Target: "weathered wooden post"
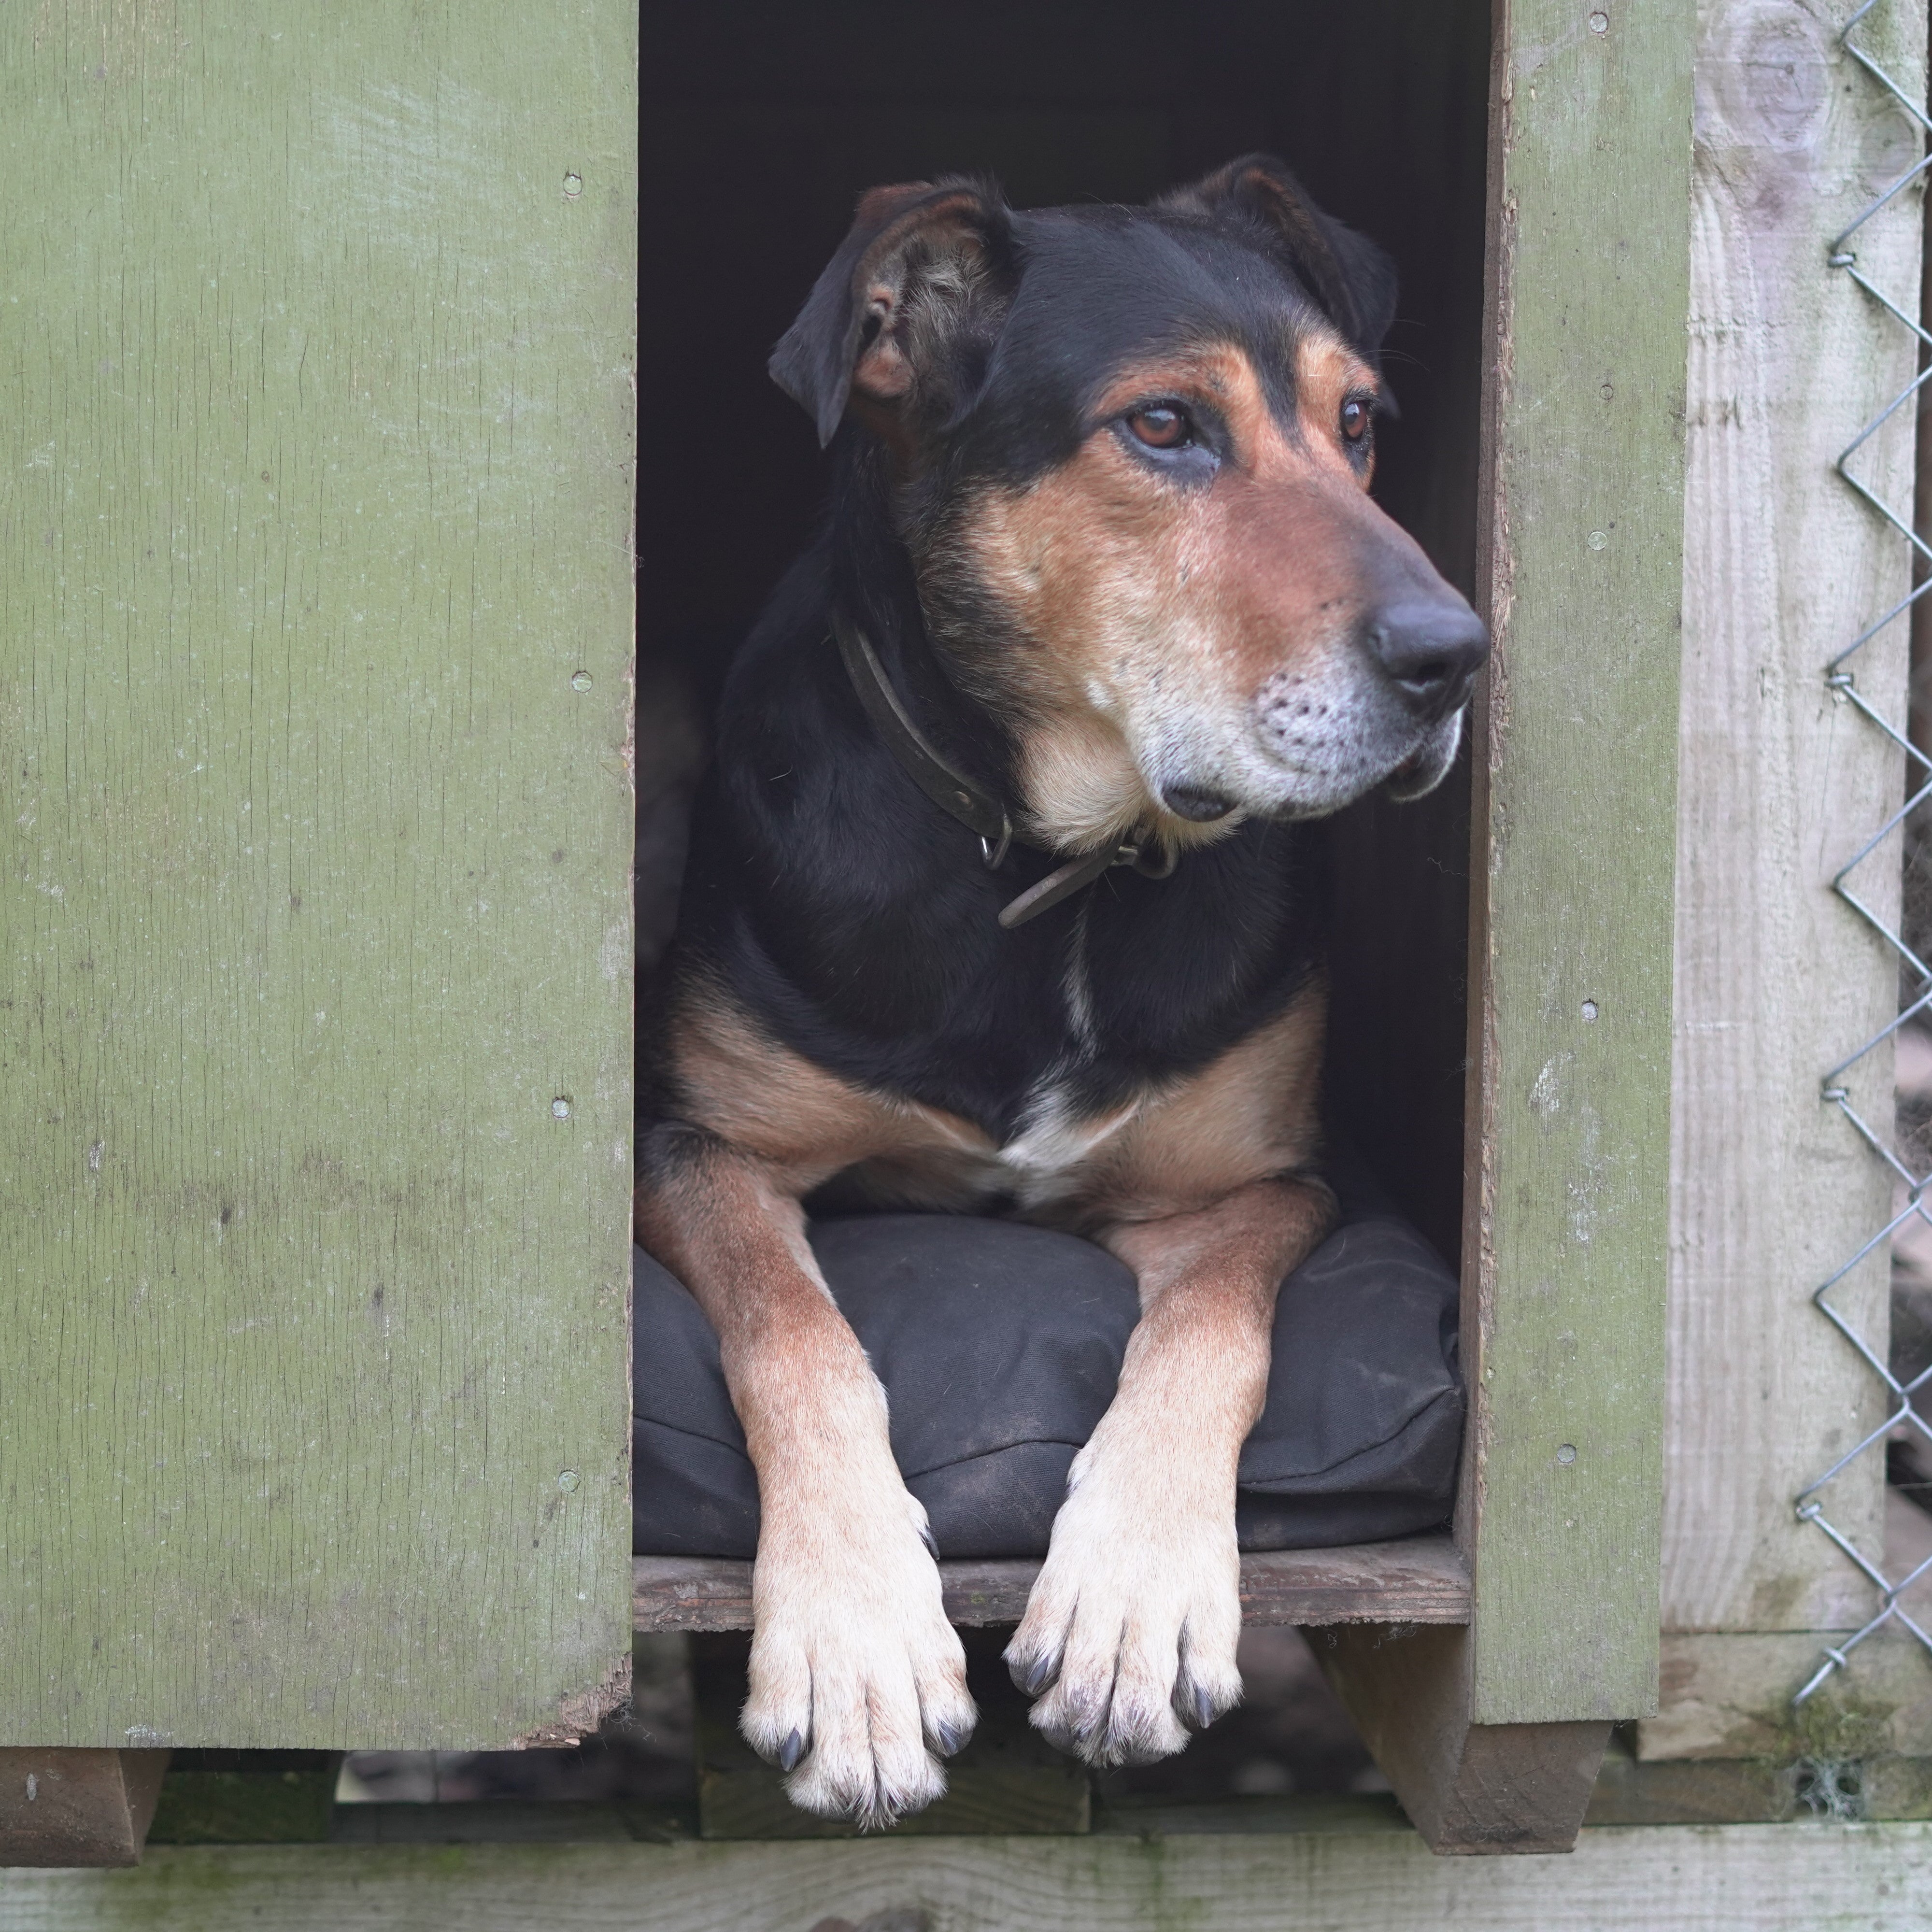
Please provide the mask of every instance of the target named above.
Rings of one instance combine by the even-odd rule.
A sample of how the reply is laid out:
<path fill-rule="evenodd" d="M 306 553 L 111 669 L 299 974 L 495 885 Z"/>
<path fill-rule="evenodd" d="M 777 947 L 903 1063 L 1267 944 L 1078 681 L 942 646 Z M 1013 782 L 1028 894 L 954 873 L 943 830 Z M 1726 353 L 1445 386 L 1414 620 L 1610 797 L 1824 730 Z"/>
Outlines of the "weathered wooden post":
<path fill-rule="evenodd" d="M 304 7 L 11 9 L 0 26 L 0 1747 L 484 1745 L 576 1735 L 622 1694 L 628 1664 L 629 735 L 636 15 L 616 4 Z M 4 1810 L 10 1848 L 40 1800 Z M 98 1790 L 127 1815 L 118 1770 Z"/>
<path fill-rule="evenodd" d="M 1892 1220 L 1894 1179 L 1820 1094 L 1826 1072 L 1886 1026 L 1899 1007 L 1896 958 L 1830 890 L 1832 876 L 1905 801 L 1904 758 L 1826 681 L 1826 664 L 1909 590 L 1909 548 L 1832 470 L 1856 432 L 1912 380 L 1913 336 L 1828 260 L 1830 242 L 1922 152 L 1919 131 L 1838 44 L 1852 10 L 1768 1 L 1706 12 L 1700 26 L 1694 195 L 1671 1296 L 1671 1374 L 1664 1540 L 1665 1699 L 1638 1737 L 1639 1766 L 1726 1815 L 1775 1815 L 1792 1801 L 1773 1774 L 1800 1756 L 1918 1757 L 1932 1752 L 1932 1666 L 1902 1632 L 1880 1635 L 1801 1712 L 1790 1701 L 1832 1643 L 1864 1623 L 1876 1596 L 1836 1547 L 1793 1511 L 1793 1498 L 1884 1418 L 1883 1385 L 1811 1305 L 1810 1294 Z M 1894 298 L 1918 290 L 1921 226 L 1910 192 L 1858 230 L 1858 269 Z M 1894 76 L 1924 99 L 1925 10 L 1888 4 L 1860 21 L 1857 34 Z M 1868 1454 L 1832 1485 L 1830 1515 L 1856 1544 L 1877 1553 L 1886 1544 L 1882 1453 Z M 1903 725 L 1907 636 L 1900 620 L 1862 647 L 1854 666 L 1859 694 Z M 1911 504 L 1913 411 L 1908 407 L 1859 453 L 1858 471 L 1882 496 Z M 1882 1244 L 1833 1293 L 1883 1352 L 1888 1250 Z M 1840 1082 L 1863 1117 L 1890 1132 L 1892 1058 L 1886 1047 L 1850 1070 Z M 1895 842 L 1861 872 L 1856 889 L 1881 916 L 1896 917 L 1899 866 Z"/>
<path fill-rule="evenodd" d="M 1474 1403 L 1457 1534 L 1472 1569 L 1469 1628 L 1400 1634 L 1372 1625 L 1326 1632 L 1316 1645 L 1412 1819 L 1438 1850 L 1556 1850 L 1574 1841 L 1612 1723 L 1655 1708 L 1669 1103 L 1692 9 L 1687 4 L 1602 10 L 1514 0 L 1497 10 L 1492 82 L 1482 588 L 1496 643 L 1477 730 L 1462 1356 Z"/>

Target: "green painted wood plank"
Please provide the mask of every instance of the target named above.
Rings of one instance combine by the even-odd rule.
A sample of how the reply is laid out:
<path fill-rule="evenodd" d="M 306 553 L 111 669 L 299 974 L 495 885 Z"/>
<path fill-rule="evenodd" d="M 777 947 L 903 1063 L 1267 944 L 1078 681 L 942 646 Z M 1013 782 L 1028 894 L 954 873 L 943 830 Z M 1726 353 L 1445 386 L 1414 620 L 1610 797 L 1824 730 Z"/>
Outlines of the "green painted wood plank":
<path fill-rule="evenodd" d="M 635 14 L 614 0 L 469 4 L 72 0 L 0 13 L 0 1742 L 232 1746 L 496 1745 L 544 1726 L 579 1724 L 628 1657 L 628 721 L 634 256 Z"/>
<path fill-rule="evenodd" d="M 1510 0 L 1501 8 L 1492 143 L 1490 448 L 1483 569 L 1497 646 L 1478 736 L 1472 984 L 1478 1097 L 1466 1220 L 1468 1364 L 1479 1392 L 1463 1518 L 1474 1582 L 1471 1718 L 1486 1724 L 1635 1716 L 1655 1707 L 1668 1171 L 1672 912 L 1694 6 L 1687 0 L 1640 7 Z"/>
<path fill-rule="evenodd" d="M 1858 1932 L 1921 1925 L 1932 1918 L 1932 1825 L 1906 1822 L 1850 1827 L 1824 1823 L 1591 1829 L 1568 1857 L 1432 1858 L 1410 1832 L 1373 1828 L 1264 1834 L 1103 1835 L 1084 1838 L 912 1839 L 790 1844 L 483 1844 L 151 1849 L 140 1868 L 112 1872 L 0 1872 L 0 1915 L 11 1932 L 304 1932 L 406 1926 L 444 1932 L 806 1932 L 826 1923 L 940 1932 L 1438 1932 L 1447 1925 L 1510 1932 Z"/>

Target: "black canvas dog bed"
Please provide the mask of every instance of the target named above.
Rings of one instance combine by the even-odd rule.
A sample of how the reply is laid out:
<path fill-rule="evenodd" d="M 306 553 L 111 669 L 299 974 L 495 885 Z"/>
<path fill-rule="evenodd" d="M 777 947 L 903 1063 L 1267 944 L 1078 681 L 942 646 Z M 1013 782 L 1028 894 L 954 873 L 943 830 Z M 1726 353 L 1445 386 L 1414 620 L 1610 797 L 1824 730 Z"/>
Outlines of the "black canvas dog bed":
<path fill-rule="evenodd" d="M 1043 1556 L 1071 1460 L 1110 1402 L 1138 1300 L 1131 1272 L 1101 1249 L 1074 1237 L 1007 1221 L 896 1213 L 814 1222 L 810 1239 L 826 1280 L 888 1391 L 894 1454 L 944 1556 Z M 1238 1532 L 1244 1550 L 1265 1550 L 1372 1541 L 1425 1530 L 1447 1520 L 1452 1504 L 1465 1402 L 1458 1372 L 1456 1280 L 1421 1237 L 1392 1214 L 1376 1210 L 1352 1217 L 1284 1283 L 1277 1309 L 1268 1402 L 1239 1460 Z M 634 1551 L 640 1554 L 752 1557 L 759 1526 L 757 1482 L 725 1388 L 716 1337 L 696 1304 L 674 1277 L 640 1250 L 634 1252 Z"/>

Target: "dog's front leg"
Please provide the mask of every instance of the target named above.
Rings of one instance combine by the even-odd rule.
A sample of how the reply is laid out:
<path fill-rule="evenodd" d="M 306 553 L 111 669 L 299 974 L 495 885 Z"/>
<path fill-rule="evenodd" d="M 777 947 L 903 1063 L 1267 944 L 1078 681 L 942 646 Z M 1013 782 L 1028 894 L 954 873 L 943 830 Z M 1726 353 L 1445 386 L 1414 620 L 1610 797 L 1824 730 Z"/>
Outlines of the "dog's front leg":
<path fill-rule="evenodd" d="M 1128 1343 L 1116 1397 L 1071 1468 L 1068 1493 L 1054 1524 L 1049 1552 L 1006 1656 L 1016 1682 L 1039 1698 L 1031 1721 L 1055 1744 L 1100 1766 L 1148 1762 L 1183 1748 L 1188 1735 L 1238 1702 L 1242 1689 L 1235 1655 L 1240 1624 L 1234 1514 L 1236 1462 L 1265 1398 L 1274 1305 L 1282 1278 L 1310 1251 L 1333 1219 L 1333 1198 L 1320 1184 L 1279 1179 L 1245 1186 L 1207 1209 L 1144 1222 L 1118 1222 L 1099 1238 L 1136 1272 L 1143 1313 Z"/>
<path fill-rule="evenodd" d="M 658 1129 L 636 1196 L 638 1234 L 644 1246 L 686 1284 L 718 1334 L 725 1378 L 758 1476 L 762 1519 L 754 1576 L 754 1634 L 742 1730 L 755 1749 L 790 1773 L 787 1792 L 805 1810 L 878 1826 L 932 1802 L 946 1787 L 937 1754 L 951 1755 L 972 1732 L 976 1714 L 965 1687 L 963 1647 L 945 1616 L 922 1506 L 907 1491 L 890 1448 L 885 1396 L 855 1336 L 832 1300 L 806 1240 L 802 1210 L 758 1162 L 706 1134 Z"/>

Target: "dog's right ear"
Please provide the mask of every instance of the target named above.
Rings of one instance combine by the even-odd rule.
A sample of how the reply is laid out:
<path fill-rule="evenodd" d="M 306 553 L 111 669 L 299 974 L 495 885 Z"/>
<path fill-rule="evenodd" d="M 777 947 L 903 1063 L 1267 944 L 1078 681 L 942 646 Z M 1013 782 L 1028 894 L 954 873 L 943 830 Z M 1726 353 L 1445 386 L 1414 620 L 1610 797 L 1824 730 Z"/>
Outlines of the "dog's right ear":
<path fill-rule="evenodd" d="M 829 443 L 854 398 L 902 416 L 958 371 L 960 350 L 995 327 L 1010 284 L 1009 211 L 991 185 L 957 179 L 873 188 L 860 200 L 852 230 L 815 284 L 799 317 L 779 342 L 769 364 L 772 378 L 814 418 L 822 446 Z"/>
<path fill-rule="evenodd" d="M 1265 238 L 1270 250 L 1300 280 L 1335 325 L 1374 363 L 1396 312 L 1397 287 L 1395 265 L 1380 248 L 1319 209 L 1282 161 L 1268 154 L 1251 154 L 1229 164 L 1188 187 L 1173 191 L 1153 204 L 1156 207 L 1218 218 L 1243 220 Z"/>

